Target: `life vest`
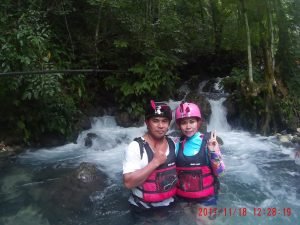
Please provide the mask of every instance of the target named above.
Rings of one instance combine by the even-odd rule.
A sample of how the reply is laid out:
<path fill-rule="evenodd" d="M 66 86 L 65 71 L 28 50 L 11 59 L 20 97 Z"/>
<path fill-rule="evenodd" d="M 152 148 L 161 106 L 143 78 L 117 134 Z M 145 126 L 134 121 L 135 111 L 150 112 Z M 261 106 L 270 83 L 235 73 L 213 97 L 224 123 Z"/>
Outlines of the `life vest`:
<path fill-rule="evenodd" d="M 212 170 L 207 159 L 206 146 L 209 135 L 210 137 L 210 132 L 205 134 L 202 140 L 202 144 L 199 151 L 196 155 L 192 156 L 185 156 L 183 153 L 183 145 L 182 140 L 179 144 L 179 147 L 176 162 L 176 167 L 178 178 L 177 189 L 176 194 L 181 197 L 189 199 L 197 199 L 206 198 L 212 196 L 216 194 L 215 185 L 215 178 L 213 174 Z"/>
<path fill-rule="evenodd" d="M 137 195 L 132 196 L 135 198 L 137 197 L 140 200 L 148 203 L 159 202 L 169 198 L 176 194 L 176 186 L 177 180 L 175 160 L 176 160 L 175 148 L 175 144 L 170 138 L 166 137 L 169 147 L 169 153 L 166 162 L 158 167 L 157 169 L 153 171 L 143 184 L 137 187 L 141 192 L 141 195 L 137 196 Z M 133 139 L 138 142 L 140 146 L 141 155 L 141 159 L 145 148 L 149 163 L 153 158 L 153 152 L 150 147 L 148 143 L 140 137 Z"/>

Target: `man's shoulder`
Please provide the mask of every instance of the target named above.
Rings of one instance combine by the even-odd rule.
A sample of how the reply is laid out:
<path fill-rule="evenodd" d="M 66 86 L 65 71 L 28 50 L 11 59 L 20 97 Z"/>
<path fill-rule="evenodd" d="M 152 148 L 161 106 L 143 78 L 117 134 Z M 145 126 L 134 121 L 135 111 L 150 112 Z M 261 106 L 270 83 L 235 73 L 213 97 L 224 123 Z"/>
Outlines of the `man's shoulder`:
<path fill-rule="evenodd" d="M 167 135 L 166 137 L 170 139 L 174 144 L 178 143 L 180 141 L 180 137 L 175 136 L 171 136 Z"/>
<path fill-rule="evenodd" d="M 134 140 L 130 142 L 128 146 L 128 149 L 137 149 L 139 147 L 139 143 L 138 140 Z"/>

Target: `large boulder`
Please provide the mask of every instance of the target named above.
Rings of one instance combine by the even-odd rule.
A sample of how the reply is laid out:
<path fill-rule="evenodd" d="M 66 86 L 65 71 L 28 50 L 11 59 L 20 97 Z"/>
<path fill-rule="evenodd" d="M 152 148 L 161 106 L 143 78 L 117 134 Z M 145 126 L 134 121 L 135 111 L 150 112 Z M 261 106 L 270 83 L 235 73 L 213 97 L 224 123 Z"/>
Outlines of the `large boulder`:
<path fill-rule="evenodd" d="M 62 177 L 59 181 L 52 184 L 47 188 L 48 192 L 46 196 L 44 205 L 47 205 L 45 214 L 51 213 L 50 217 L 63 218 L 67 215 L 73 214 L 77 214 L 86 210 L 90 208 L 92 204 L 90 197 L 92 194 L 99 191 L 103 191 L 107 184 L 107 176 L 99 170 L 94 164 L 83 162 L 78 168 Z"/>

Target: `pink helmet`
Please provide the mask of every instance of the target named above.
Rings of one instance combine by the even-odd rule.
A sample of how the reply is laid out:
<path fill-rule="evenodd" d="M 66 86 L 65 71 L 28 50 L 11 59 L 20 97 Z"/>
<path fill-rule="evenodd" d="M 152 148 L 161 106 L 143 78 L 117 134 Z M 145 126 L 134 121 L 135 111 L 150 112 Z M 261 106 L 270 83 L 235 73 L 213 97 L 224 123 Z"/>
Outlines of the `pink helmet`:
<path fill-rule="evenodd" d="M 175 117 L 176 121 L 183 118 L 195 117 L 201 119 L 201 113 L 199 108 L 196 104 L 192 103 L 187 103 L 189 102 L 184 103 L 182 102 L 177 108 L 175 113 Z"/>

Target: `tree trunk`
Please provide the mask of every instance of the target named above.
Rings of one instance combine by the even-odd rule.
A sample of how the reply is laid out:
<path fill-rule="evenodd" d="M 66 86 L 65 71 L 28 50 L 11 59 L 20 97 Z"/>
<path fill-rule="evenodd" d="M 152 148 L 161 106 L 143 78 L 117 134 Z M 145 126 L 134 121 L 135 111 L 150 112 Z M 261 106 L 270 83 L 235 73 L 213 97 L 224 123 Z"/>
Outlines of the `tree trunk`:
<path fill-rule="evenodd" d="M 217 55 L 219 53 L 221 48 L 222 34 L 223 25 L 220 19 L 221 18 L 220 11 L 218 8 L 218 4 L 221 4 L 221 0 L 220 2 L 215 0 L 210 0 L 211 9 L 213 26 L 214 34 L 214 44 L 215 48 L 214 51 Z"/>
<path fill-rule="evenodd" d="M 245 7 L 245 3 L 244 0 L 240 0 L 242 9 L 242 13 L 244 17 L 246 30 L 247 38 L 247 46 L 248 64 L 248 72 L 249 82 L 252 83 L 253 83 L 253 65 L 252 60 L 251 45 L 251 41 L 250 30 L 248 20 L 247 12 Z"/>
<path fill-rule="evenodd" d="M 71 46 L 72 51 L 72 55 L 73 59 L 75 57 L 75 53 L 73 41 L 69 27 L 69 26 L 66 13 L 65 14 L 64 4 L 65 4 L 63 0 L 61 4 L 62 8 L 63 13 L 64 11 L 64 16 L 65 24 L 69 38 Z"/>
<path fill-rule="evenodd" d="M 268 20 L 268 27 L 270 38 L 270 54 L 272 66 L 271 68 L 273 76 L 273 85 L 276 86 L 278 86 L 277 85 L 274 74 L 275 74 L 275 48 L 274 31 L 273 22 L 271 6 L 270 7 L 270 2 L 267 0 L 267 4 Z"/>
<path fill-rule="evenodd" d="M 274 32 L 273 22 L 272 13 L 269 5 L 269 20 L 271 36 L 271 50 L 272 66 L 272 70 L 275 71 L 275 56 L 274 58 L 275 53 Z"/>
<path fill-rule="evenodd" d="M 274 77 L 273 63 L 270 43 L 267 38 L 268 36 L 263 35 L 264 31 L 261 31 L 261 46 L 263 53 L 263 58 L 265 71 L 264 72 L 265 76 L 266 90 L 266 100 L 265 117 L 264 126 L 263 124 L 262 130 L 264 134 L 268 134 L 270 131 L 270 127 L 271 129 L 270 123 L 274 120 L 273 115 L 273 105 L 274 97 L 273 86 L 275 78 Z M 263 26 L 261 23 L 261 28 L 264 29 Z"/>
<path fill-rule="evenodd" d="M 96 64 L 96 68 L 99 68 L 98 62 L 99 60 L 99 50 L 98 46 L 99 42 L 99 35 L 101 19 L 101 14 L 103 5 L 103 1 L 100 6 L 99 4 L 97 19 L 97 21 L 95 31 L 95 39 L 94 43 L 96 59 L 95 64 Z"/>

